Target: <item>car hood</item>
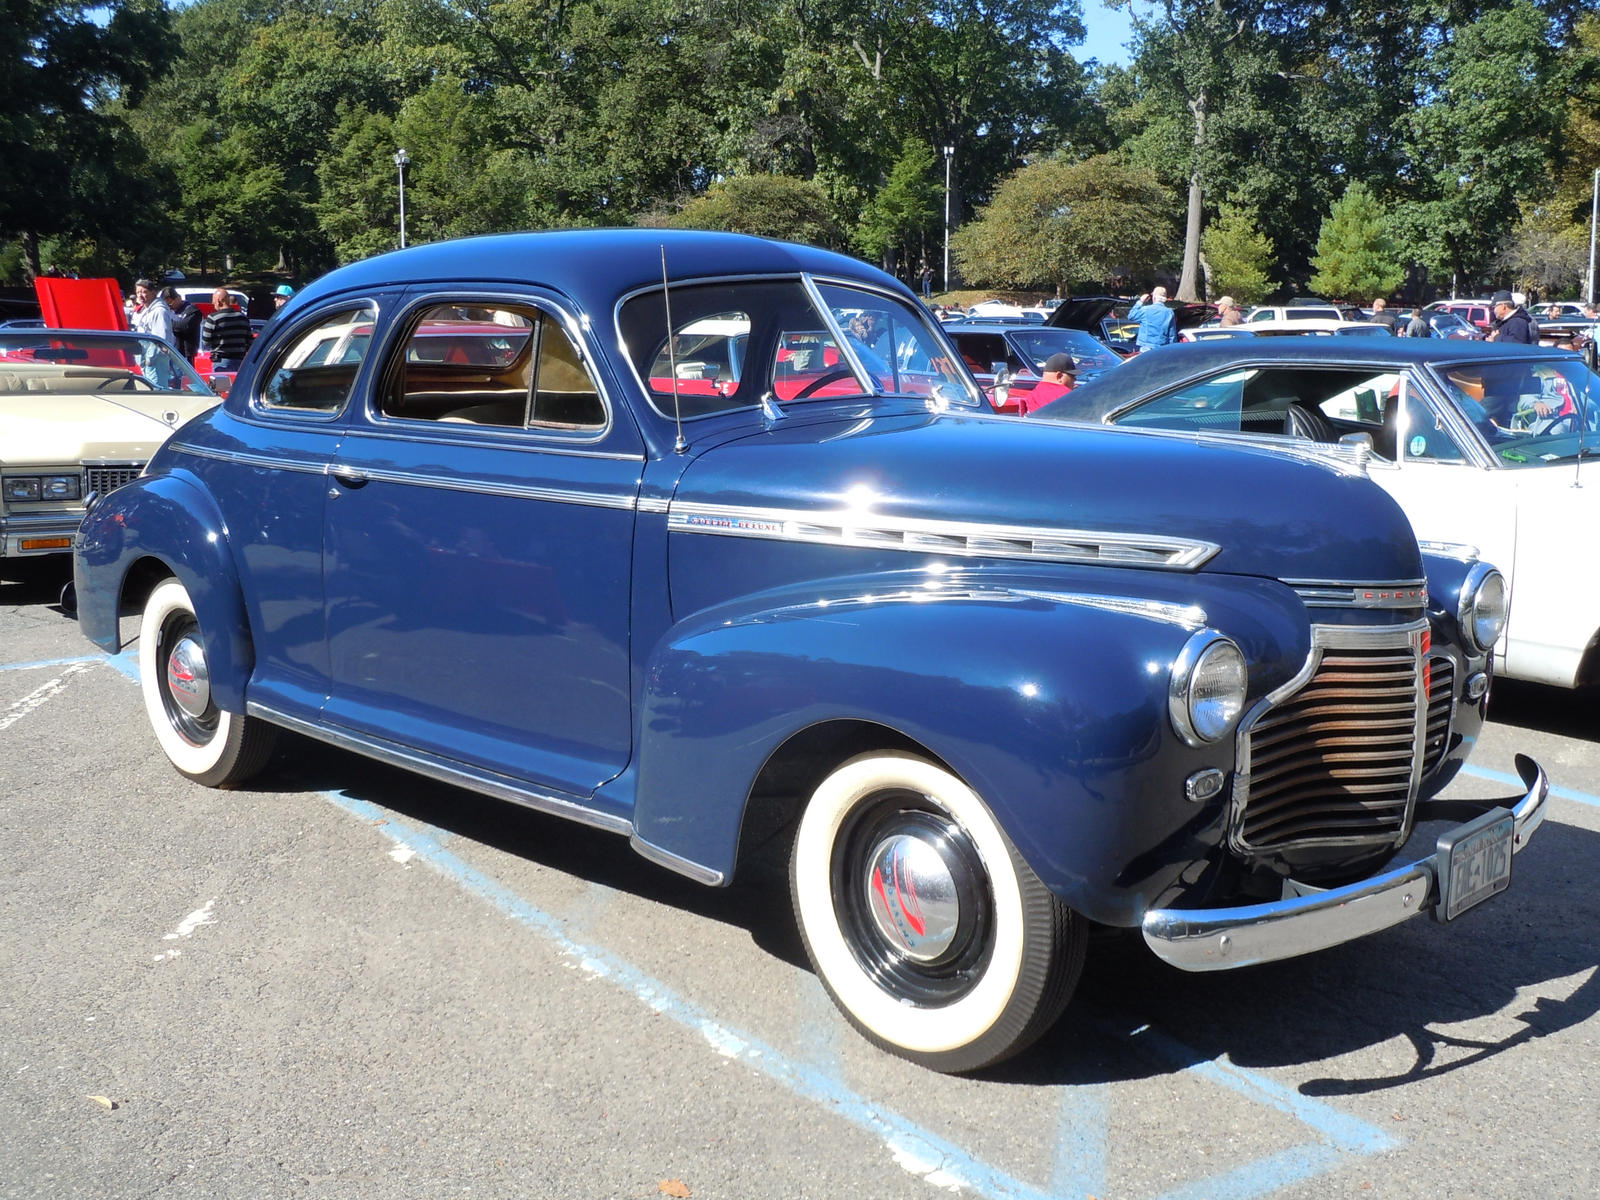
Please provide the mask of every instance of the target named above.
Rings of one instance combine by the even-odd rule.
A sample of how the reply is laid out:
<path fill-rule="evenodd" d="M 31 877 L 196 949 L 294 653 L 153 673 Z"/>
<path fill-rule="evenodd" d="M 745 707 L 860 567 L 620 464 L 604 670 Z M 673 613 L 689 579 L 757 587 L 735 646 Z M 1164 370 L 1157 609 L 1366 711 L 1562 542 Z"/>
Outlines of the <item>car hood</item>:
<path fill-rule="evenodd" d="M 686 469 L 673 500 L 674 511 L 724 532 L 872 547 L 894 546 L 1010 558 L 1011 539 L 990 527 L 1049 531 L 1034 545 L 1070 543 L 1067 533 L 1109 535 L 1108 542 L 1177 539 L 1216 546 L 1202 570 L 1297 580 L 1395 581 L 1423 579 L 1423 565 L 1410 525 L 1395 501 L 1357 469 L 1325 459 L 1299 459 L 1274 450 L 1199 442 L 1191 438 L 1008 418 L 948 414 L 860 417 L 832 428 L 799 419 L 709 449 Z M 1022 538 L 1014 542 L 1019 560 L 1047 558 Z M 1138 553 L 1102 559 L 1113 565 L 1153 565 Z"/>
<path fill-rule="evenodd" d="M 1126 299 L 1110 296 L 1069 297 L 1054 309 L 1046 319 L 1045 324 L 1054 327 L 1082 329 L 1098 335 L 1101 326 L 1101 321 L 1112 313 L 1114 309 L 1132 303 Z"/>
<path fill-rule="evenodd" d="M 114 399 L 95 395 L 44 393 L 36 395 L 0 395 L 0 426 L 5 432 L 0 441 L 0 460 L 10 465 L 72 463 L 84 459 L 146 460 L 182 423 L 218 404 L 220 398 L 170 394 L 134 396 L 121 394 Z"/>

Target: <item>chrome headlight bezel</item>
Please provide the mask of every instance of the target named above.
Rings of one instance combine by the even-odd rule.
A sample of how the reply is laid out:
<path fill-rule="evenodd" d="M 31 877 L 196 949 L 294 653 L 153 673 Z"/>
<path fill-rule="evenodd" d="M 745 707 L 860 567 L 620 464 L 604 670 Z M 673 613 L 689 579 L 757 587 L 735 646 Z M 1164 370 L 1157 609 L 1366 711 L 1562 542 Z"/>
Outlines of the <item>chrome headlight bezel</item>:
<path fill-rule="evenodd" d="M 1192 635 L 1173 662 L 1169 682 L 1169 714 L 1174 729 L 1185 742 L 1197 748 L 1214 744 L 1232 733 L 1243 715 L 1248 685 L 1248 669 L 1243 653 L 1230 638 L 1207 628 Z"/>
<path fill-rule="evenodd" d="M 1509 590 L 1504 575 L 1496 568 L 1480 561 L 1469 570 L 1463 582 L 1458 598 L 1458 622 L 1464 643 L 1477 654 L 1489 654 L 1503 632 L 1507 623 L 1509 608 Z"/>

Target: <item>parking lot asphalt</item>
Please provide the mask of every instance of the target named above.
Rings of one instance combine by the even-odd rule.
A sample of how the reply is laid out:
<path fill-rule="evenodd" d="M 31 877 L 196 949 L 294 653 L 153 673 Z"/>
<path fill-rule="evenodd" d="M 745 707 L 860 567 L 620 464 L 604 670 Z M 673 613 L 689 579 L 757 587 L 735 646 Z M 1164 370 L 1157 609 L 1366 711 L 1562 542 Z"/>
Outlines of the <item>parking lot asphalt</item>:
<path fill-rule="evenodd" d="M 0 585 L 0 980 L 0 1196 L 811 1197 L 1420 1197 L 1591 1197 L 1600 1193 L 1593 1143 L 1600 1097 L 1600 906 L 1592 880 L 1600 846 L 1600 698 L 1500 682 L 1473 764 L 1451 795 L 1510 794 L 1515 752 L 1537 757 L 1555 784 L 1550 820 L 1516 864 L 1512 889 L 1448 927 L 1420 918 L 1372 939 L 1298 960 L 1211 976 L 1174 972 L 1126 937 L 1095 944 L 1080 991 L 1059 1026 L 1022 1060 L 972 1078 L 940 1077 L 877 1051 L 848 1029 L 804 963 L 783 887 L 707 890 L 638 859 L 624 840 L 423 780 L 311 742 L 287 737 L 263 778 L 234 792 L 199 788 L 172 771 L 156 747 L 140 707 L 133 654 L 102 656 L 54 603 L 61 575 L 39 570 Z"/>

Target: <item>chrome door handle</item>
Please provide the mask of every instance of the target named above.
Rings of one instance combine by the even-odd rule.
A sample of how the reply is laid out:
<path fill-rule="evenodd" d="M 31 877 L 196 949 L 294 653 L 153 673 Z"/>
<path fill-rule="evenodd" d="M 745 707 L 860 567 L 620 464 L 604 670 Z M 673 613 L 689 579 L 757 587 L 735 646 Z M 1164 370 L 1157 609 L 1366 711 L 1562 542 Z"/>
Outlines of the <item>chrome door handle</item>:
<path fill-rule="evenodd" d="M 334 479 L 345 488 L 354 489 L 365 486 L 370 480 L 366 474 L 359 471 L 334 469 L 332 473 Z"/>

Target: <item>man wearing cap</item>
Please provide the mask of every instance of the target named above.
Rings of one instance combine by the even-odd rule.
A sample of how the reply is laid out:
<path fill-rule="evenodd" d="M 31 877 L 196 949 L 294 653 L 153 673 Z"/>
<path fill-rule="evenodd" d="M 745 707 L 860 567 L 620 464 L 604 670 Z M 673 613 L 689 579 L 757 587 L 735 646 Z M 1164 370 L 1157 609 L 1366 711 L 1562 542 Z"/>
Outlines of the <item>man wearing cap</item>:
<path fill-rule="evenodd" d="M 273 292 L 274 312 L 281 311 L 287 302 L 294 294 L 294 287 L 285 283 L 277 286 Z"/>
<path fill-rule="evenodd" d="M 1144 294 L 1128 313 L 1128 318 L 1138 323 L 1136 342 L 1137 350 L 1142 351 L 1177 342 L 1176 319 L 1171 309 L 1167 307 L 1167 293 L 1165 287 L 1156 287 L 1152 292 Z"/>
<path fill-rule="evenodd" d="M 1502 290 L 1495 293 L 1492 299 L 1494 318 L 1494 329 L 1489 336 L 1489 341 L 1538 345 L 1537 329 L 1526 309 L 1516 303 L 1510 292 Z"/>
<path fill-rule="evenodd" d="M 1229 296 L 1222 296 L 1217 303 L 1217 307 L 1219 318 L 1219 324 L 1224 327 L 1236 326 L 1243 323 L 1243 314 L 1233 298 Z"/>
<path fill-rule="evenodd" d="M 1046 359 L 1041 371 L 1041 381 L 1030 391 L 1013 393 L 1017 399 L 1020 414 L 1024 416 L 1067 394 L 1075 384 L 1075 362 L 1069 354 L 1060 351 Z"/>

